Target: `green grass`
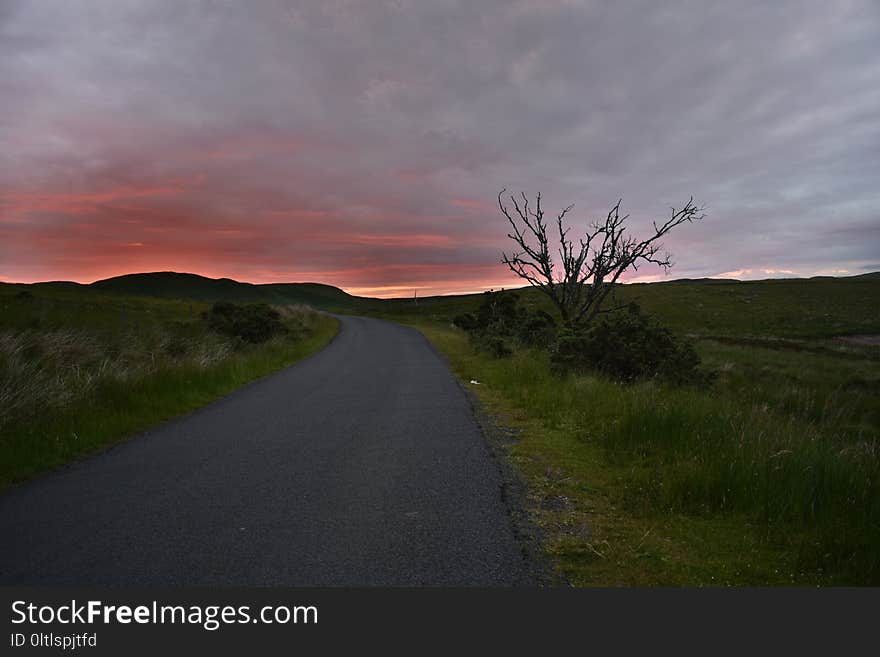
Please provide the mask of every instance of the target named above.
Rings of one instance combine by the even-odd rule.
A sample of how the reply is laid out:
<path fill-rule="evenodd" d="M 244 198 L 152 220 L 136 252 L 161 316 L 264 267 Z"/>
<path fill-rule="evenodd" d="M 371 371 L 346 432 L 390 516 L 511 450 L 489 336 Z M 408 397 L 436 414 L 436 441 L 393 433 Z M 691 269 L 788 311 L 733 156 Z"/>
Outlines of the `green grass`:
<path fill-rule="evenodd" d="M 814 338 L 863 333 L 880 333 L 880 278 L 869 276 L 843 278 L 777 279 L 758 281 L 732 281 L 680 282 L 628 285 L 621 288 L 620 298 L 624 301 L 637 300 L 647 312 L 657 316 L 666 325 L 677 332 L 703 335 L 765 336 L 776 338 Z"/>
<path fill-rule="evenodd" d="M 499 423 L 520 429 L 519 439 L 508 446 L 509 457 L 528 482 L 530 512 L 545 533 L 545 546 L 560 572 L 577 585 L 657 585 L 880 584 L 880 348 L 844 344 L 833 335 L 876 331 L 877 282 L 867 278 L 789 282 L 780 289 L 775 281 L 748 287 L 755 314 L 722 324 L 713 317 L 735 318 L 744 299 L 728 295 L 720 285 L 701 283 L 648 285 L 641 288 L 642 306 L 654 310 L 679 332 L 694 335 L 705 367 L 717 373 L 713 384 L 699 388 L 669 388 L 652 382 L 626 387 L 592 376 L 553 377 L 545 351 L 519 350 L 511 358 L 496 359 L 475 350 L 465 334 L 449 325 L 451 308 L 398 312 L 394 318 L 415 325 L 440 349 L 462 381 L 479 380 L 473 387 Z M 805 319 L 774 326 L 794 308 L 801 308 Z"/>
<path fill-rule="evenodd" d="M 861 333 L 880 334 L 880 273 L 843 278 L 777 279 L 758 281 L 713 280 L 678 281 L 620 286 L 617 295 L 621 303 L 636 301 L 675 331 L 710 336 L 793 338 L 816 338 Z M 392 319 L 447 320 L 460 313 L 474 310 L 481 301 L 481 294 L 404 299 L 375 299 L 352 296 L 335 287 L 315 283 L 267 284 L 260 285 L 174 272 L 157 272 L 122 276 L 86 285 L 71 283 L 49 283 L 32 286 L 44 293 L 79 291 L 84 294 L 125 295 L 130 298 L 141 297 L 169 300 L 179 304 L 181 299 L 204 301 L 263 302 L 273 304 L 306 304 L 322 310 L 379 315 Z M 552 310 L 542 295 L 534 289 L 519 290 L 526 304 Z"/>
<path fill-rule="evenodd" d="M 827 433 L 839 433 L 848 443 L 877 439 L 880 426 L 880 350 L 876 347 L 839 346 L 822 340 L 777 344 L 736 344 L 707 339 L 697 342 L 697 348 L 705 366 L 716 372 L 718 377 L 712 389 L 715 394 L 737 399 L 749 406 L 762 407 L 785 416 L 793 416 L 820 427 Z"/>
<path fill-rule="evenodd" d="M 75 287 L 5 286 L 0 286 L 0 452 L 3 456 L 0 472 L 0 488 L 94 451 L 172 417 L 193 410 L 253 380 L 284 367 L 324 347 L 339 329 L 337 319 L 302 308 L 283 307 L 286 333 L 254 346 L 209 331 L 200 314 L 209 306 L 199 302 L 128 297 Z M 34 296 L 30 298 L 18 296 L 25 290 Z"/>
<path fill-rule="evenodd" d="M 757 281 L 692 281 L 621 285 L 616 296 L 620 303 L 637 302 L 649 313 L 656 316 L 669 328 L 679 333 L 703 336 L 726 336 L 768 338 L 810 339 L 844 335 L 880 333 L 880 276 L 868 275 L 846 278 L 780 279 Z M 457 314 L 474 311 L 481 302 L 481 294 L 420 299 L 416 305 L 411 299 L 389 300 L 357 309 L 391 319 L 447 322 Z M 550 304 L 538 290 L 518 290 L 524 303 L 552 311 Z"/>

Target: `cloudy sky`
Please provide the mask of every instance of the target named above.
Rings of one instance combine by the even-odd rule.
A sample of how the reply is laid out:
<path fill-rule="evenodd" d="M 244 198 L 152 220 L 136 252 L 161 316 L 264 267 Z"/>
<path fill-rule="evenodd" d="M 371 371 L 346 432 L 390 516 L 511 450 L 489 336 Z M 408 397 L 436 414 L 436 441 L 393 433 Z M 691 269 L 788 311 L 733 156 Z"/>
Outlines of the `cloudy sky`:
<path fill-rule="evenodd" d="M 621 196 L 635 233 L 692 195 L 708 209 L 707 219 L 666 239 L 676 261 L 670 277 L 853 274 L 880 269 L 880 2 L 856 1 L 552 2 L 548 1 L 240 2 L 0 0 L 0 281 L 91 280 L 134 271 L 175 270 L 254 281 L 318 281 L 381 296 L 473 291 L 513 283 L 499 260 L 508 238 L 494 199 L 501 187 L 543 195 L 548 212 L 572 203 L 577 226 L 595 219 Z M 653 270 L 638 271 L 643 278 L 664 276 Z"/>

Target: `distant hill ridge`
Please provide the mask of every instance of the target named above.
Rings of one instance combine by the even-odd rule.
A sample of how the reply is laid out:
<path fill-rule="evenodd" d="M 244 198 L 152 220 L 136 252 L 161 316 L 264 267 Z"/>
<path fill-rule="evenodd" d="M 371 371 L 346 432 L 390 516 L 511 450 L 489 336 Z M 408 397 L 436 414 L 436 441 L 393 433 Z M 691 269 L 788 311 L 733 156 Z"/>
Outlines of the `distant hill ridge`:
<path fill-rule="evenodd" d="M 415 302 L 410 298 L 388 299 L 354 296 L 334 286 L 318 283 L 274 283 L 258 284 L 236 281 L 229 278 L 211 278 L 197 274 L 164 271 L 127 274 L 84 284 L 66 281 L 35 283 L 33 287 L 82 288 L 121 295 L 200 300 L 204 301 L 263 302 L 273 304 L 306 304 L 319 309 L 334 311 L 362 310 L 410 306 Z M 749 280 L 707 278 L 677 279 L 647 283 L 635 283 L 624 287 L 635 289 L 658 286 L 658 290 L 668 286 L 687 288 L 708 286 L 717 289 L 729 286 L 744 290 L 768 284 L 773 287 L 807 281 L 860 281 L 880 279 L 880 272 L 871 272 L 863 274 L 845 277 L 818 276 L 806 279 L 788 278 Z M 427 296 L 418 298 L 418 305 L 453 304 L 473 299 L 480 294 Z M 520 291 L 532 296 L 532 290 L 523 287 Z"/>
<path fill-rule="evenodd" d="M 212 278 L 196 274 L 167 271 L 128 274 L 99 280 L 89 284 L 61 280 L 22 284 L 0 282 L 0 289 L 7 287 L 52 290 L 91 290 L 98 293 L 171 299 L 187 299 L 210 302 L 223 300 L 241 303 L 261 302 L 278 305 L 305 304 L 317 309 L 342 312 L 379 302 L 382 300 L 354 296 L 334 286 L 314 282 L 296 283 L 274 283 L 258 284 L 237 281 L 229 278 Z"/>
<path fill-rule="evenodd" d="M 256 284 L 236 281 L 228 278 L 215 279 L 195 274 L 174 272 L 148 272 L 123 275 L 97 281 L 87 286 L 102 291 L 129 295 L 171 298 L 188 298 L 206 301 L 222 300 L 244 302 L 263 302 L 277 304 L 303 303 L 317 307 L 346 307 L 351 305 L 355 297 L 334 286 L 316 283 L 282 283 Z"/>

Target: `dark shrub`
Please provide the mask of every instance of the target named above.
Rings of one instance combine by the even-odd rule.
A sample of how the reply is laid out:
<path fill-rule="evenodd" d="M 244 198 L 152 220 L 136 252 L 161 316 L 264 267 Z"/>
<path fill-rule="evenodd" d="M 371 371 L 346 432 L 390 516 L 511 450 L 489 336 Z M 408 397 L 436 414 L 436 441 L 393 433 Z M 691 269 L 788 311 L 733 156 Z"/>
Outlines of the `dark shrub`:
<path fill-rule="evenodd" d="M 207 314 L 208 325 L 213 330 L 232 337 L 236 337 L 247 343 L 260 343 L 285 330 L 280 314 L 266 303 L 239 305 L 227 302 L 216 302 Z"/>
<path fill-rule="evenodd" d="M 546 312 L 541 310 L 526 312 L 517 325 L 516 332 L 516 336 L 519 342 L 529 346 L 546 347 L 552 344 L 556 338 L 557 332 L 556 323 L 552 316 Z"/>
<path fill-rule="evenodd" d="M 453 319 L 453 324 L 457 327 L 467 332 L 475 331 L 479 325 L 475 316 L 471 313 L 465 313 L 457 316 Z"/>
<path fill-rule="evenodd" d="M 627 311 L 614 313 L 597 321 L 585 331 L 561 331 L 551 354 L 551 364 L 558 373 L 574 372 L 578 373 L 599 372 L 615 380 L 626 383 L 653 378 L 675 384 L 693 383 L 705 380 L 706 374 L 698 369 L 700 359 L 690 342 L 675 337 L 672 333 L 643 314 L 635 304 L 631 304 Z"/>
<path fill-rule="evenodd" d="M 512 354 L 511 344 L 515 343 L 527 346 L 546 347 L 552 344 L 556 335 L 556 324 L 552 317 L 544 311 L 528 309 L 519 305 L 519 297 L 516 293 L 487 291 L 476 313 L 466 313 L 456 316 L 453 320 L 454 325 L 468 332 L 475 346 L 499 358 Z"/>
<path fill-rule="evenodd" d="M 524 310 L 518 306 L 519 297 L 516 293 L 487 291 L 483 296 L 483 301 L 477 312 L 476 318 L 478 329 L 485 333 L 503 336 L 513 336 L 519 324 L 523 320 Z"/>
<path fill-rule="evenodd" d="M 512 355 L 513 351 L 504 339 L 500 337 L 491 335 L 487 335 L 475 339 L 474 343 L 478 348 L 496 358 L 503 358 Z"/>

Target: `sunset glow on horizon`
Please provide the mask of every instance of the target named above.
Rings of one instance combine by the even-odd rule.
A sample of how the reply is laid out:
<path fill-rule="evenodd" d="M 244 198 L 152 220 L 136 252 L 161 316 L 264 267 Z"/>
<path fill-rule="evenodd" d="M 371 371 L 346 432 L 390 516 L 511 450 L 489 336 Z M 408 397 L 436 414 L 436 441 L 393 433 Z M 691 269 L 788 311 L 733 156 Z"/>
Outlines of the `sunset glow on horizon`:
<path fill-rule="evenodd" d="M 500 189 L 542 194 L 549 219 L 571 202 L 574 229 L 600 217 L 621 197 L 635 235 L 693 195 L 708 211 L 703 223 L 683 227 L 665 241 L 676 265 L 669 274 L 647 268 L 630 274 L 630 282 L 711 276 L 746 278 L 857 274 L 880 269 L 880 121 L 880 10 L 876 3 L 745 2 L 693 13 L 683 4 L 631 3 L 627 7 L 590 2 L 438 3 L 277 3 L 187 5 L 171 2 L 12 2 L 0 9 L 0 281 L 70 280 L 84 283 L 128 273 L 172 270 L 250 282 L 319 282 L 359 295 L 417 297 L 522 286 L 501 262 L 508 227 L 495 202 Z"/>

